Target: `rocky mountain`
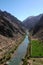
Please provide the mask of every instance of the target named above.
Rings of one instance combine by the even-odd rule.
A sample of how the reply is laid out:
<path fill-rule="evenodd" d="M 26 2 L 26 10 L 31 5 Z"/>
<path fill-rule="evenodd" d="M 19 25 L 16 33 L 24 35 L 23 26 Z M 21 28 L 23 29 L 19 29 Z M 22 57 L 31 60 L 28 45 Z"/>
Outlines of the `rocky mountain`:
<path fill-rule="evenodd" d="M 37 23 L 38 22 L 39 22 L 41 18 L 43 15 L 43 14 L 41 14 L 37 16 L 31 16 L 24 20 L 23 23 L 29 31 L 31 31 Z"/>
<path fill-rule="evenodd" d="M 18 31 L 21 35 L 22 34 L 24 33 L 24 29 L 22 28 L 24 28 L 21 22 L 22 21 L 20 21 L 15 17 L 9 13 L 5 12 L 7 11 L 2 12 L 4 11 L 0 11 L 0 34 L 3 34 L 1 35 L 12 37 L 16 34 L 18 34 Z"/>
<path fill-rule="evenodd" d="M 34 28 L 33 31 L 32 35 L 42 40 L 43 42 L 43 15 L 38 23 L 37 21 L 37 23 Z"/>
<path fill-rule="evenodd" d="M 19 20 L 15 17 L 9 13 L 5 11 L 1 11 L 0 9 L 0 65 L 2 64 L 5 65 L 3 63 L 10 59 L 11 58 L 11 54 L 15 52 L 14 51 L 23 39 L 25 35 L 25 29 L 21 21 Z"/>
<path fill-rule="evenodd" d="M 23 23 L 25 26 L 29 31 L 32 36 L 32 37 L 37 38 L 43 41 L 43 14 L 41 14 L 37 16 L 33 16 L 29 17 L 23 21 Z"/>

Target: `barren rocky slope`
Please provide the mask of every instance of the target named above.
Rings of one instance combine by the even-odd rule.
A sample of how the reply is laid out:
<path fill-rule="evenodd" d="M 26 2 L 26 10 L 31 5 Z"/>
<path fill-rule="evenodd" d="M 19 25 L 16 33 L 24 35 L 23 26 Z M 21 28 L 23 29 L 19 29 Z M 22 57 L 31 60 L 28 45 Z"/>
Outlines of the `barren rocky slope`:
<path fill-rule="evenodd" d="M 0 64 L 4 62 L 7 62 L 5 61 L 10 59 L 8 58 L 10 58 L 12 53 L 13 53 L 16 48 L 20 43 L 23 39 L 25 35 L 25 30 L 23 24 L 20 22 L 22 21 L 20 21 L 15 17 L 9 13 L 5 12 L 7 11 L 2 12 L 4 11 L 0 11 Z"/>

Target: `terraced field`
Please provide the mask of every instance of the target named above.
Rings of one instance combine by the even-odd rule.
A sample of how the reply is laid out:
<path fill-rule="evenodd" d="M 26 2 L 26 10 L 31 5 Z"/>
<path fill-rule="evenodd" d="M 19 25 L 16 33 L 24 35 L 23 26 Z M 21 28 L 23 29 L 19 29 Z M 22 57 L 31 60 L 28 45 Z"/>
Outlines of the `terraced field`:
<path fill-rule="evenodd" d="M 43 42 L 41 42 L 38 40 L 31 40 L 31 56 L 34 57 L 43 57 Z"/>

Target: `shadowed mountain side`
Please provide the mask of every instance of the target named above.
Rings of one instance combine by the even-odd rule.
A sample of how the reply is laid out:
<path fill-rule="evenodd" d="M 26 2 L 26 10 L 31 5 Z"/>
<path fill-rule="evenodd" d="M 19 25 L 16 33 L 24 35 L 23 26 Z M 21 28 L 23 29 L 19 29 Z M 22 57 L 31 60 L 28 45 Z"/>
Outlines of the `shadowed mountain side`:
<path fill-rule="evenodd" d="M 5 11 L 4 12 L 0 11 L 0 34 L 1 34 L 5 36 L 13 37 L 14 35 L 15 34 L 20 33 L 21 34 L 25 33 L 24 27 L 21 21 L 20 22 L 17 18 L 10 14 Z"/>
<path fill-rule="evenodd" d="M 39 38 L 39 39 L 43 40 L 43 15 L 40 20 L 35 26 L 33 30 L 33 31 L 32 35 Z"/>
<path fill-rule="evenodd" d="M 43 14 L 41 14 L 37 16 L 33 16 L 29 17 L 23 21 L 23 23 L 25 26 L 29 31 L 32 36 L 32 37 L 36 38 L 37 37 L 39 39 L 43 40 Z"/>
<path fill-rule="evenodd" d="M 31 31 L 37 23 L 38 22 L 39 22 L 41 18 L 43 15 L 43 14 L 41 14 L 37 16 L 31 16 L 24 20 L 23 23 L 29 31 Z"/>

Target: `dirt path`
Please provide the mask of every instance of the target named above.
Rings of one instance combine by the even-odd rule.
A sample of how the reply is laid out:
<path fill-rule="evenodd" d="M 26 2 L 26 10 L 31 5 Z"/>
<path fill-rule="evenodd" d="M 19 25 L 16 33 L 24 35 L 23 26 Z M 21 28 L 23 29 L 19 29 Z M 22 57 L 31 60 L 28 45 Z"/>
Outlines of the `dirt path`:
<path fill-rule="evenodd" d="M 33 58 L 35 59 L 31 58 L 27 60 L 27 62 L 28 64 L 26 65 L 43 65 L 43 58 Z M 34 60 L 36 61 L 33 61 Z"/>
<path fill-rule="evenodd" d="M 36 65 L 43 65 L 43 64 L 35 62 L 33 63 Z"/>
<path fill-rule="evenodd" d="M 28 65 L 32 65 L 32 60 L 30 59 L 31 60 L 27 60 L 28 64 Z"/>

